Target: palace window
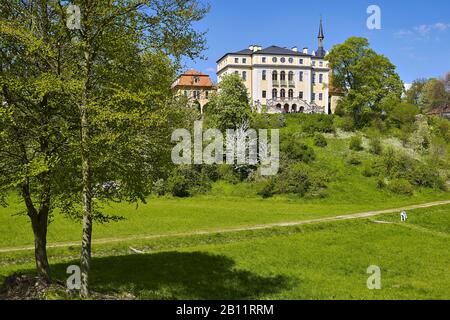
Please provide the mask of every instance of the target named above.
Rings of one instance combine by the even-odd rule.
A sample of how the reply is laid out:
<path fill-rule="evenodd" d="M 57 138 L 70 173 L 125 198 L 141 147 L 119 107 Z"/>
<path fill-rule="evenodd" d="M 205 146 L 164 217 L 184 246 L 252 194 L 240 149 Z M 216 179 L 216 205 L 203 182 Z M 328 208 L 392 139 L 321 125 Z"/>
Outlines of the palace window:
<path fill-rule="evenodd" d="M 262 63 L 266 63 L 266 57 L 262 57 Z"/>
<path fill-rule="evenodd" d="M 246 58 L 243 58 L 242 61 L 245 65 L 246 63 Z"/>
<path fill-rule="evenodd" d="M 283 63 L 285 63 L 286 59 L 283 57 L 279 60 Z"/>
<path fill-rule="evenodd" d="M 285 98 L 286 97 L 285 90 L 286 89 L 281 89 L 280 92 L 280 96 L 281 98 Z"/>
<path fill-rule="evenodd" d="M 303 99 L 303 93 L 301 90 L 299 93 L 299 98 L 302 99 Z"/>
<path fill-rule="evenodd" d="M 235 58 L 235 63 L 239 63 L 239 58 Z"/>
<path fill-rule="evenodd" d="M 288 79 L 289 81 L 293 81 L 294 79 L 294 74 L 291 70 L 288 75 Z"/>
<path fill-rule="evenodd" d="M 196 99 L 200 99 L 200 91 L 193 91 L 193 98 Z"/>
<path fill-rule="evenodd" d="M 266 80 L 266 70 L 263 70 L 262 73 L 262 80 Z"/>
<path fill-rule="evenodd" d="M 275 64 L 278 60 L 277 59 L 277 58 L 278 57 L 273 57 L 272 60 Z"/>
<path fill-rule="evenodd" d="M 293 98 L 294 94 L 293 89 L 289 89 L 288 93 L 288 97 L 291 98 Z"/>
<path fill-rule="evenodd" d="M 235 71 L 234 73 L 235 75 L 239 75 L 239 71 Z"/>
<path fill-rule="evenodd" d="M 266 98 L 267 94 L 265 90 L 263 90 L 262 93 L 262 98 Z"/>
<path fill-rule="evenodd" d="M 316 76 L 313 72 L 312 77 L 312 83 L 315 84 L 316 80 Z"/>
<path fill-rule="evenodd" d="M 312 61 L 312 66 L 315 66 L 315 61 Z"/>
<path fill-rule="evenodd" d="M 299 60 L 300 64 L 304 64 L 304 60 L 302 59 Z"/>
<path fill-rule="evenodd" d="M 291 65 L 294 61 L 295 60 L 291 57 L 290 59 L 289 57 L 289 63 L 291 63 Z"/>
<path fill-rule="evenodd" d="M 242 73 L 242 78 L 245 82 L 247 79 L 247 73 L 248 72 L 244 71 Z"/>
<path fill-rule="evenodd" d="M 275 69 L 272 73 L 272 79 L 273 81 L 277 81 L 278 79 L 278 74 L 276 70 Z"/>
<path fill-rule="evenodd" d="M 275 87 L 272 91 L 272 97 L 273 99 L 277 98 L 278 94 L 277 90 Z"/>
<path fill-rule="evenodd" d="M 303 81 L 303 78 L 304 74 L 302 70 L 299 74 L 299 81 Z"/>
<path fill-rule="evenodd" d="M 312 93 L 312 101 L 315 101 L 316 95 L 315 93 Z"/>
<path fill-rule="evenodd" d="M 323 74 L 319 74 L 319 83 L 323 83 Z"/>
<path fill-rule="evenodd" d="M 286 79 L 286 75 L 285 71 L 281 71 L 280 75 L 280 79 L 281 81 L 285 81 Z"/>
<path fill-rule="evenodd" d="M 323 66 L 323 62 L 321 60 L 319 63 L 320 68 L 321 67 Z"/>
<path fill-rule="evenodd" d="M 323 99 L 323 94 L 321 93 L 319 93 L 319 100 L 322 101 Z"/>

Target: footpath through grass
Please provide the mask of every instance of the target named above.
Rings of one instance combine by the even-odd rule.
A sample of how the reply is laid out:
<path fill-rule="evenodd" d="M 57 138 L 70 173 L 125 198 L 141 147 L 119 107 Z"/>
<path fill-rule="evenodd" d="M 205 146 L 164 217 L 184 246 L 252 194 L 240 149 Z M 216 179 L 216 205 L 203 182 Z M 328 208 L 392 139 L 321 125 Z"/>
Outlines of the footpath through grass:
<path fill-rule="evenodd" d="M 293 227 L 200 236 L 165 238 L 95 246 L 92 276 L 94 291 L 121 296 L 126 294 L 139 299 L 374 299 L 450 299 L 450 253 L 448 245 L 450 238 L 450 205 L 436 207 L 410 211 L 408 223 L 400 223 L 398 213 L 357 220 L 329 222 Z M 50 249 L 53 275 L 59 279 L 65 279 L 67 265 L 78 263 L 78 248 Z M 23 256 L 4 255 L 0 269 L 0 278 L 17 271 L 33 272 L 33 261 Z M 366 284 L 368 275 L 366 271 L 369 265 L 380 266 L 382 274 L 382 290 L 368 290 Z M 137 254 L 130 251 L 131 247 L 145 254 Z"/>

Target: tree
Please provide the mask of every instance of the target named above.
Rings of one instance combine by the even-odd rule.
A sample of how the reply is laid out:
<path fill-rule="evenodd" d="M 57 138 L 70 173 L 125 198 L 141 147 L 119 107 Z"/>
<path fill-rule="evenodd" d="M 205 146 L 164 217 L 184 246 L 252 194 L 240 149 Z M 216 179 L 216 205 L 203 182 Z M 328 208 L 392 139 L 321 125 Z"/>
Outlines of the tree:
<path fill-rule="evenodd" d="M 242 124 L 250 119 L 251 111 L 247 89 L 241 78 L 237 75 L 224 75 L 219 85 L 219 90 L 217 94 L 212 97 L 206 112 L 206 119 L 208 126 L 217 128 L 222 131 L 239 127 Z"/>
<path fill-rule="evenodd" d="M 399 128 L 403 126 L 409 126 L 414 124 L 416 117 L 419 113 L 419 109 L 416 105 L 404 102 L 399 104 L 393 108 L 389 115 L 389 120 L 393 123 Z"/>
<path fill-rule="evenodd" d="M 364 38 L 355 37 L 351 37 L 342 44 L 336 45 L 326 57 L 333 72 L 332 85 L 346 94 L 340 104 L 340 109 L 346 114 L 352 116 L 354 121 L 357 126 L 362 126 L 368 123 L 372 119 L 381 117 L 385 113 L 389 112 L 391 108 L 399 102 L 403 89 L 403 84 L 399 76 L 395 71 L 396 67 L 384 56 L 378 54 L 370 48 L 368 40 Z"/>
<path fill-rule="evenodd" d="M 416 79 L 412 84 L 410 88 L 406 91 L 405 100 L 407 103 L 415 105 L 419 105 L 420 100 L 420 96 L 424 87 L 428 80 L 426 79 Z"/>
<path fill-rule="evenodd" d="M 6 152 L 20 150 L 24 154 L 33 154 L 33 160 L 12 152 L 8 159 L 0 159 L 9 175 L 2 182 L 2 189 L 25 185 L 30 191 L 24 197 L 29 215 L 34 214 L 30 200 L 39 199 L 44 210 L 41 224 L 47 226 L 49 212 L 57 205 L 66 213 L 84 218 L 81 262 L 82 276 L 81 296 L 86 297 L 89 293 L 88 280 L 91 258 L 92 223 L 96 219 L 102 222 L 119 219 L 101 214 L 101 203 L 107 201 L 145 201 L 145 197 L 151 190 L 152 180 L 156 180 L 169 163 L 170 137 L 173 127 L 179 127 L 179 122 L 186 110 L 174 106 L 169 87 L 182 56 L 198 57 L 204 47 L 203 34 L 194 30 L 191 25 L 202 18 L 208 10 L 195 0 L 172 0 L 96 2 L 98 1 L 39 1 L 2 3 L 0 31 L 10 47 L 1 47 L 2 61 L 14 65 L 10 73 L 2 73 L 3 100 L 1 129 L 11 146 Z M 80 27 L 68 30 L 66 24 L 69 17 L 67 11 L 69 3 L 80 7 Z M 16 122 L 21 116 L 34 126 Z M 18 124 L 21 130 L 19 139 L 14 140 Z M 18 163 L 22 166 L 13 172 L 14 165 Z M 28 82 L 34 84 L 35 88 L 28 89 Z M 34 190 L 29 187 L 29 181 L 35 184 Z M 54 189 L 48 181 L 55 181 Z M 38 237 L 45 240 L 45 234 Z"/>
<path fill-rule="evenodd" d="M 444 106 L 450 102 L 450 94 L 446 90 L 444 82 L 434 78 L 432 78 L 425 84 L 420 95 L 419 101 L 419 105 L 423 112 L 427 112 L 435 108 Z"/>
<path fill-rule="evenodd" d="M 64 62 L 60 54 L 67 47 L 57 40 L 64 38 L 64 32 L 53 22 L 57 20 L 53 11 L 46 7 L 44 1 L 23 2 L 13 1 L 7 2 L 3 1 L 0 5 L 0 151 L 0 192 L 4 195 L 13 191 L 17 191 L 25 205 L 25 213 L 29 216 L 34 237 L 36 269 L 39 277 L 49 283 L 51 279 L 46 247 L 48 224 L 54 209 L 65 207 L 64 202 L 59 200 L 66 191 L 64 184 L 70 180 L 72 171 L 67 169 L 69 162 L 62 160 L 70 151 L 70 141 L 79 128 L 76 124 L 77 113 L 75 104 L 69 102 L 72 83 L 65 78 L 62 72 Z"/>

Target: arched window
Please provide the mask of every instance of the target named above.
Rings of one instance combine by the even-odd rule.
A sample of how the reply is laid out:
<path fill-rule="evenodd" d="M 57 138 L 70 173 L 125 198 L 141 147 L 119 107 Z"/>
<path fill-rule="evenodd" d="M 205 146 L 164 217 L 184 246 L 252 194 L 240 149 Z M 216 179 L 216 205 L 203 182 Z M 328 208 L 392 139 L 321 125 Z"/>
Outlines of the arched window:
<path fill-rule="evenodd" d="M 294 77 L 294 72 L 292 71 L 290 71 L 288 75 L 288 79 L 289 81 L 293 81 Z"/>
<path fill-rule="evenodd" d="M 288 97 L 291 98 L 293 98 L 294 94 L 294 93 L 293 89 L 289 89 L 288 93 Z"/>
<path fill-rule="evenodd" d="M 272 79 L 273 81 L 277 81 L 278 79 L 278 74 L 276 70 L 275 69 L 272 73 Z"/>
<path fill-rule="evenodd" d="M 266 70 L 263 70 L 262 73 L 262 80 L 266 80 Z"/>
<path fill-rule="evenodd" d="M 280 96 L 281 98 L 285 98 L 286 97 L 285 93 L 285 89 L 281 89 L 280 92 Z"/>
<path fill-rule="evenodd" d="M 294 104 L 292 106 L 292 112 L 297 113 L 297 106 L 298 105 Z"/>
<path fill-rule="evenodd" d="M 285 81 L 286 80 L 286 76 L 285 71 L 281 71 L 280 75 L 280 79 L 281 81 Z"/>
<path fill-rule="evenodd" d="M 272 97 L 273 99 L 277 98 L 278 93 L 276 88 L 275 87 L 272 91 Z"/>

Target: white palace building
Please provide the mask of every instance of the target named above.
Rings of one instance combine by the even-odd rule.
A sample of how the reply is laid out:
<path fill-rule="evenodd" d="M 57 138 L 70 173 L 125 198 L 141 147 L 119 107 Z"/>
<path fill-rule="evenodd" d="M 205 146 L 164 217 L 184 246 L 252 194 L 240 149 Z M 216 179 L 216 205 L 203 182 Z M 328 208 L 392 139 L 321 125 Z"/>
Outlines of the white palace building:
<path fill-rule="evenodd" d="M 329 73 L 328 62 L 324 59 L 326 54 L 324 47 L 324 34 L 321 20 L 318 37 L 318 49 L 310 53 L 306 47 L 300 52 L 296 46 L 290 49 L 276 46 L 271 46 L 264 49 L 258 45 L 251 45 L 248 49 L 226 54 L 217 61 L 217 74 L 219 83 L 225 74 L 239 74 L 245 83 L 251 98 L 254 107 L 258 112 L 281 113 L 331 113 L 335 110 L 334 101 L 329 93 Z"/>

